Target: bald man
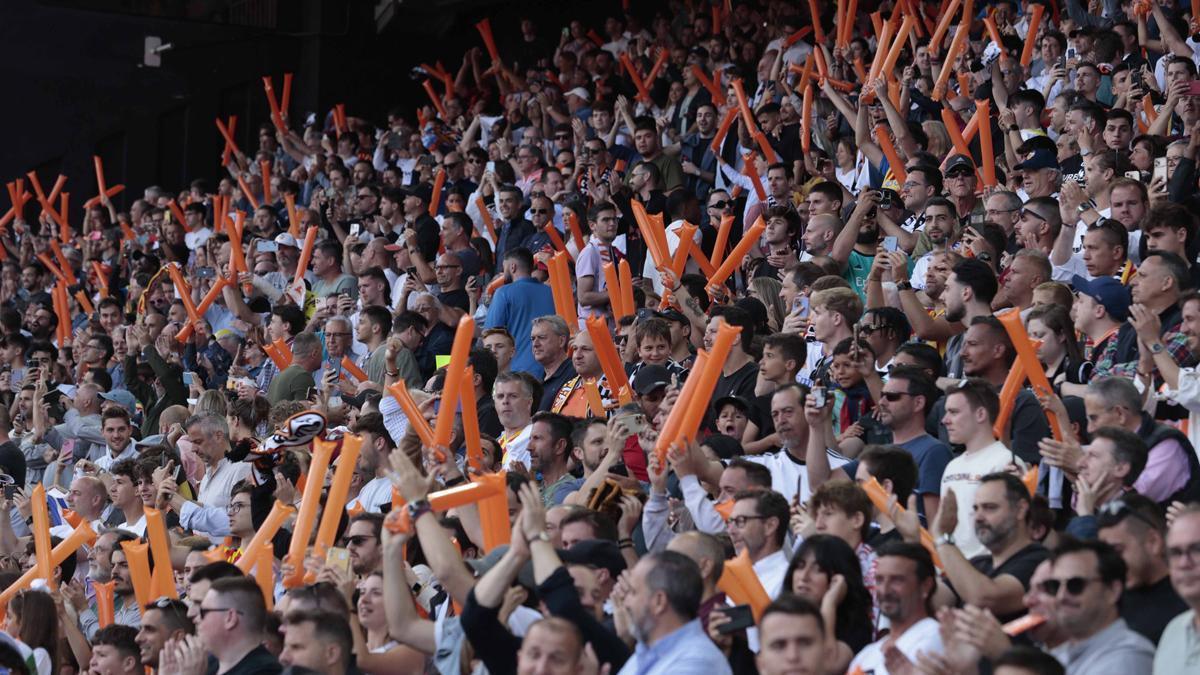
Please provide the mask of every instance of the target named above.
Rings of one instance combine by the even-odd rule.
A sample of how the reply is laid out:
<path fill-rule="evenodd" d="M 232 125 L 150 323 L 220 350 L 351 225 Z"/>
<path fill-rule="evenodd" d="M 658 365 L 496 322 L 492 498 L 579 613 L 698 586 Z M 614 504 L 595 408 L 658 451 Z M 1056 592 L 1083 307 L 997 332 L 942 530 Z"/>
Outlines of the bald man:
<path fill-rule="evenodd" d="M 100 388 L 96 384 L 86 383 L 78 386 L 74 396 L 73 407 L 79 415 L 72 417 L 54 427 L 45 437 L 45 441 L 56 450 L 61 450 L 66 440 L 74 440 L 74 459 L 86 459 L 93 462 L 103 456 L 106 450 L 106 441 L 102 433 Z"/>
<path fill-rule="evenodd" d="M 802 238 L 804 249 L 799 258 L 802 262 L 810 260 L 815 257 L 830 255 L 833 243 L 842 227 L 842 221 L 837 216 L 829 214 L 821 214 L 810 217 Z"/>
<path fill-rule="evenodd" d="M 713 535 L 696 531 L 688 531 L 673 538 L 667 546 L 667 550 L 680 553 L 690 558 L 699 566 L 703 582 L 699 617 L 706 630 L 710 613 L 718 604 L 719 592 L 716 586 L 723 572 L 724 561 L 727 556 L 724 544 Z"/>
<path fill-rule="evenodd" d="M 72 481 L 66 499 L 68 505 L 74 513 L 80 517 L 81 521 L 88 522 L 94 531 L 99 532 L 104 524 L 102 520 L 102 515 L 108 503 L 107 491 L 102 481 L 94 476 L 79 476 Z M 50 529 L 52 536 L 66 538 L 74 529 L 70 524 L 65 522 Z"/>

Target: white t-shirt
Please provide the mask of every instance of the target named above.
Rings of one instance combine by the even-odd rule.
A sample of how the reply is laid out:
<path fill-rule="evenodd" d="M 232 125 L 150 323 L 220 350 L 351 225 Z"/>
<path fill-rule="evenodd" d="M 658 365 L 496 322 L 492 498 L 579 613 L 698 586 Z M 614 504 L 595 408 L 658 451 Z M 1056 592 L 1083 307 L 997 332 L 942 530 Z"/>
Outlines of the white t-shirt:
<path fill-rule="evenodd" d="M 513 463 L 518 461 L 524 464 L 527 469 L 530 465 L 531 458 L 528 448 L 531 435 L 532 424 L 525 427 L 518 433 L 510 438 L 507 433 L 503 434 L 499 440 L 502 447 L 502 458 L 503 468 L 507 470 Z"/>
<path fill-rule="evenodd" d="M 381 505 L 391 503 L 392 485 L 390 480 L 386 477 L 377 477 L 365 484 L 361 489 L 356 498 L 347 503 L 347 510 L 359 503 L 366 512 L 381 513 Z"/>
<path fill-rule="evenodd" d="M 975 533 L 973 513 L 974 495 L 984 475 L 1002 471 L 1009 463 L 1016 463 L 1024 473 L 1025 465 L 1009 448 L 999 441 L 995 442 L 975 452 L 967 452 L 951 460 L 944 470 L 941 485 L 941 498 L 945 498 L 948 490 L 953 489 L 957 500 L 958 512 L 958 524 L 953 534 L 958 548 L 966 558 L 970 559 L 989 552 L 978 540 Z"/>
<path fill-rule="evenodd" d="M 745 460 L 762 464 L 770 470 L 772 477 L 772 490 L 781 494 L 790 502 L 799 494 L 800 502 L 807 502 L 811 495 L 805 463 L 794 459 L 785 449 L 773 453 L 744 457 Z M 847 459 L 827 450 L 828 461 L 831 469 L 836 469 L 847 463 Z"/>
<path fill-rule="evenodd" d="M 896 646 L 910 661 L 915 663 L 920 653 L 925 652 L 941 654 L 944 650 L 939 631 L 939 624 L 935 619 L 927 617 L 913 625 L 894 641 Z M 892 635 L 864 647 L 851 663 L 848 672 L 857 670 L 874 675 L 888 675 L 883 652 L 884 645 L 892 641 Z"/>

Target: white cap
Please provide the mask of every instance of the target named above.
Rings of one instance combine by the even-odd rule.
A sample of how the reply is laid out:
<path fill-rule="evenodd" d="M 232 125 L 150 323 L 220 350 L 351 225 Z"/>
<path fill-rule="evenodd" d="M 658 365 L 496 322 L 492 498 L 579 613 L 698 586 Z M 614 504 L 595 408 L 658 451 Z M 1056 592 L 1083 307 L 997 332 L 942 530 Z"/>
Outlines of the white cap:
<path fill-rule="evenodd" d="M 275 243 L 281 246 L 286 246 L 299 249 L 300 247 L 295 238 L 289 233 L 285 232 L 278 235 L 273 239 Z"/>
<path fill-rule="evenodd" d="M 574 95 L 586 101 L 590 101 L 590 96 L 586 89 L 582 87 L 576 87 L 568 91 L 567 91 L 565 95 L 568 96 Z"/>

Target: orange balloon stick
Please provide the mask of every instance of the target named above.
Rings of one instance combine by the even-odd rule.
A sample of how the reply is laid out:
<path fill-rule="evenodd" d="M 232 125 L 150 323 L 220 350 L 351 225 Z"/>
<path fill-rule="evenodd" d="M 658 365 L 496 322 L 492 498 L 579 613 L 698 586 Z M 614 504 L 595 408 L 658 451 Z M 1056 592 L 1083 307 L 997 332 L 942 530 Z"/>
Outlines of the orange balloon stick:
<path fill-rule="evenodd" d="M 303 283 L 305 271 L 311 259 L 318 231 L 317 227 L 310 227 L 305 234 L 303 245 L 297 267 L 295 278 L 293 282 L 293 286 Z"/>
<path fill-rule="evenodd" d="M 267 541 L 258 547 L 258 555 L 254 556 L 257 562 L 254 569 L 254 577 L 263 595 L 267 611 L 274 611 L 274 592 L 275 582 L 273 548 L 271 541 Z"/>
<path fill-rule="evenodd" d="M 111 580 L 107 582 L 101 582 L 93 581 L 92 585 L 95 595 L 98 624 L 100 628 L 104 628 L 114 623 L 115 618 L 114 597 L 114 591 L 115 581 Z"/>
<path fill-rule="evenodd" d="M 749 605 L 756 623 L 761 619 L 763 611 L 770 602 L 770 598 L 761 583 L 750 559 L 748 551 L 743 550 L 741 554 L 725 563 L 723 573 L 718 582 L 718 588 L 724 592 L 733 602 L 739 605 Z"/>
<path fill-rule="evenodd" d="M 387 388 L 404 411 L 410 425 L 420 440 L 423 446 L 431 447 L 435 446 L 433 430 L 423 415 L 418 405 L 409 393 L 407 385 L 402 379 Z"/>
<path fill-rule="evenodd" d="M 69 557 L 75 554 L 82 545 L 94 542 L 97 536 L 88 522 L 84 521 L 73 530 L 71 534 L 52 549 L 50 557 L 51 569 L 62 564 Z M 16 594 L 30 585 L 34 579 L 40 578 L 38 569 L 36 565 L 26 571 L 15 581 L 7 587 L 0 591 L 0 607 L 4 607 Z"/>
<path fill-rule="evenodd" d="M 51 552 L 51 540 L 48 510 L 45 487 L 39 482 L 34 488 L 30 497 L 30 502 L 32 513 L 32 532 L 35 546 L 36 566 L 39 575 L 51 588 L 55 587 Z"/>
<path fill-rule="evenodd" d="M 276 499 L 264 523 L 257 529 L 252 539 L 242 546 L 243 554 L 236 564 L 244 573 L 248 573 L 265 549 L 267 558 L 265 562 L 269 567 L 274 558 L 271 545 L 275 536 L 286 520 L 296 512 L 295 508 Z"/>
<path fill-rule="evenodd" d="M 439 204 L 441 200 L 441 196 L 447 176 L 444 168 L 439 167 L 435 175 L 428 212 L 430 216 L 436 216 Z"/>
<path fill-rule="evenodd" d="M 1006 312 L 997 317 L 1007 330 L 1017 352 L 1017 357 L 1023 367 L 1035 393 L 1040 394 L 1050 394 L 1054 391 L 1050 385 L 1044 370 L 1037 359 L 1036 350 L 1025 329 L 1020 316 L 1020 312 Z M 1063 437 L 1063 432 L 1059 421 L 1054 413 L 1046 409 L 1045 413 L 1054 437 L 1061 441 Z"/>
<path fill-rule="evenodd" d="M 735 108 L 731 108 L 726 114 L 719 127 L 710 145 L 714 154 L 720 154 L 722 144 L 732 125 L 737 118 L 739 111 Z"/>
<path fill-rule="evenodd" d="M 622 406 L 633 401 L 628 379 L 624 366 L 609 331 L 607 323 L 603 318 L 593 316 L 586 319 L 586 327 L 592 339 L 594 348 L 610 387 L 617 396 Z"/>
<path fill-rule="evenodd" d="M 322 439 L 316 439 L 313 443 L 312 455 L 297 517 L 293 527 L 287 559 L 294 569 L 294 573 L 284 578 L 283 583 L 285 588 L 294 588 L 303 584 L 305 573 L 304 559 L 318 509 L 326 475 L 335 444 Z"/>
<path fill-rule="evenodd" d="M 618 320 L 630 313 L 624 306 L 622 302 L 621 289 L 617 270 L 612 263 L 603 263 L 602 268 L 605 282 L 611 308 L 614 318 Z"/>
<path fill-rule="evenodd" d="M 348 492 L 362 444 L 362 437 L 354 434 L 347 434 L 342 437 L 340 454 L 334 476 L 329 488 L 324 508 L 312 549 L 315 555 L 324 556 L 328 548 L 332 546 L 347 498 Z"/>
<path fill-rule="evenodd" d="M 721 264 L 709 280 L 708 288 L 720 292 L 720 288 L 725 282 L 739 267 L 751 248 L 757 243 L 766 227 L 761 214 L 754 224 L 744 233 L 742 238 L 727 257 L 723 259 Z"/>
<path fill-rule="evenodd" d="M 465 315 L 460 318 L 456 331 L 442 392 L 440 408 L 434 432 L 434 446 L 448 447 L 451 441 L 454 421 L 460 393 L 463 373 L 467 365 L 470 349 L 474 339 L 475 329 L 475 321 L 469 316 Z"/>
<path fill-rule="evenodd" d="M 196 308 L 197 316 L 202 319 L 205 314 L 221 293 L 223 288 L 230 282 L 221 277 L 217 277 L 214 281 L 213 285 L 197 307 Z M 195 327 L 193 322 L 190 322 L 183 326 L 176 336 L 177 340 L 182 343 L 187 341 L 193 333 Z"/>
<path fill-rule="evenodd" d="M 979 127 L 981 154 L 983 169 L 983 185 L 987 188 L 994 187 L 997 183 L 996 169 L 990 117 L 990 100 L 977 101 L 976 117 L 980 120 Z"/>
<path fill-rule="evenodd" d="M 152 593 L 153 592 L 149 557 L 149 543 L 134 541 L 123 541 L 121 546 L 126 557 L 136 600 L 140 611 L 144 614 L 145 606 L 153 600 Z"/>
<path fill-rule="evenodd" d="M 466 458 L 469 466 L 477 471 L 484 471 L 483 462 L 484 457 L 480 439 L 480 435 L 474 379 L 475 375 L 472 367 L 468 364 L 463 372 L 460 390 L 460 399 L 462 407 L 462 423 L 465 440 Z"/>
<path fill-rule="evenodd" d="M 1028 67 L 1032 60 L 1035 45 L 1037 45 L 1039 41 L 1037 37 L 1039 28 L 1046 6 L 1039 4 L 1030 5 L 1031 15 L 1025 42 L 1021 55 L 1020 61 L 1022 66 Z"/>
<path fill-rule="evenodd" d="M 151 579 L 151 598 L 158 598 L 164 596 L 177 599 L 178 595 L 174 579 L 174 573 L 171 561 L 170 550 L 170 545 L 162 512 L 157 509 L 143 506 L 146 520 L 146 538 L 153 554 L 154 562 Z"/>
<path fill-rule="evenodd" d="M 903 163 L 900 159 L 898 154 L 889 134 L 889 128 L 881 124 L 876 126 L 876 137 L 877 143 L 885 156 L 888 160 L 890 168 L 898 183 L 902 185 L 906 179 L 906 171 Z"/>
<path fill-rule="evenodd" d="M 630 314 L 636 313 L 633 291 L 632 276 L 630 264 L 626 258 L 622 258 L 618 264 L 618 276 L 622 307 Z"/>

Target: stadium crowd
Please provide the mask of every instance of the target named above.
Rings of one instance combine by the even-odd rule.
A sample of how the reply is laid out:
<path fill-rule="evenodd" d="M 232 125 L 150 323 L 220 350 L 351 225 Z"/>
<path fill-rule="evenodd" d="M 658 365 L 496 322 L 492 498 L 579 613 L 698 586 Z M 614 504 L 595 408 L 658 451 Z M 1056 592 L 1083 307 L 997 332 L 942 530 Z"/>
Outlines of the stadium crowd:
<path fill-rule="evenodd" d="M 180 186 L 106 186 L 104 174 L 66 177 L 97 196 L 71 217 L 60 180 L 12 179 L 0 247 L 0 669 L 28 674 L 475 673 L 1060 675 L 1200 672 L 1200 235 L 1200 91 L 1197 5 L 1175 1 L 857 0 L 667 2 L 616 10 L 600 25 L 481 22 L 456 71 L 424 63 L 412 70 L 430 98 L 383 111 L 332 109 L 291 117 L 290 79 L 264 78 L 263 122 L 252 148 L 238 148 L 235 119 L 218 119 L 221 179 Z"/>

